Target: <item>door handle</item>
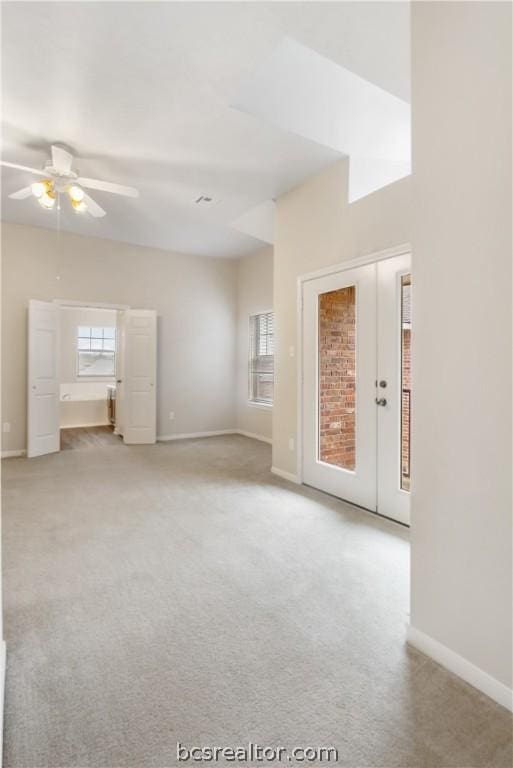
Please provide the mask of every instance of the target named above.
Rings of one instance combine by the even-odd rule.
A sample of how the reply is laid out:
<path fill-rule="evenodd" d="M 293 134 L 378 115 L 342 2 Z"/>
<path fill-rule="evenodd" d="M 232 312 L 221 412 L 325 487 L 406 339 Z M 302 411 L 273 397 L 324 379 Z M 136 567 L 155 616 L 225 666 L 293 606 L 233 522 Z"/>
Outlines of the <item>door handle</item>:
<path fill-rule="evenodd" d="M 376 405 L 381 406 L 386 406 L 387 402 L 386 398 L 375 398 L 375 401 Z"/>

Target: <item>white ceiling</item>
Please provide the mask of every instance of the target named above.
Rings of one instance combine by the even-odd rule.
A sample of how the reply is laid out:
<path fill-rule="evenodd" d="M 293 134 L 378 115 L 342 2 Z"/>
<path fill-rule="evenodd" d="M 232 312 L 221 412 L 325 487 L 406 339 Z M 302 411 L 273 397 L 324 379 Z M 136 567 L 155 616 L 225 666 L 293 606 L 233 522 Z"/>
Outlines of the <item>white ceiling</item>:
<path fill-rule="evenodd" d="M 411 132 L 409 103 L 388 92 L 291 38 L 285 38 L 260 66 L 249 82 L 244 85 L 235 103 L 238 108 L 293 133 L 334 149 L 349 157 L 349 203 L 354 201 L 410 173 Z"/>
<path fill-rule="evenodd" d="M 264 243 L 273 244 L 274 240 L 275 209 L 276 205 L 274 200 L 266 200 L 247 211 L 231 223 L 231 226 L 238 231 L 248 234 Z"/>
<path fill-rule="evenodd" d="M 290 38 L 401 98 L 409 99 L 409 4 L 403 2 L 277 3 L 25 3 L 2 3 L 2 159 L 41 167 L 50 142 L 62 141 L 76 152 L 81 175 L 137 186 L 142 195 L 137 201 L 98 192 L 93 195 L 108 212 L 103 220 L 75 214 L 62 206 L 61 227 L 70 231 L 184 252 L 218 256 L 235 256 L 256 250 L 262 242 L 230 225 L 247 212 L 269 201 L 341 156 L 340 152 L 234 108 L 239 92 L 286 38 Z M 12 201 L 6 195 L 30 183 L 29 175 L 5 168 L 2 175 L 2 219 L 55 228 L 57 213 L 44 211 L 34 200 Z M 194 200 L 203 193 L 215 199 L 211 206 L 195 205 Z"/>

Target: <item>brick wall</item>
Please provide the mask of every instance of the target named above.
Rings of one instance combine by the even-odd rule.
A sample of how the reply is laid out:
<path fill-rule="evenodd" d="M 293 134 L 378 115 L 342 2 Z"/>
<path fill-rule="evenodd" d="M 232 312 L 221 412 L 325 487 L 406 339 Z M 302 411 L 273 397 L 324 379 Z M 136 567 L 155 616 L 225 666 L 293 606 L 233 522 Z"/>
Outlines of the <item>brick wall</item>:
<path fill-rule="evenodd" d="M 335 465 L 353 470 L 355 466 L 355 367 L 356 363 L 355 346 L 355 287 L 350 287 L 322 294 L 319 298 L 319 368 L 320 412 L 319 416 L 320 436 L 320 460 Z"/>
<path fill-rule="evenodd" d="M 410 490 L 410 454 L 409 456 L 411 397 L 411 329 L 402 329 L 402 416 L 401 425 L 402 429 L 401 442 L 401 487 L 406 490 Z M 405 389 L 410 392 L 404 392 Z"/>

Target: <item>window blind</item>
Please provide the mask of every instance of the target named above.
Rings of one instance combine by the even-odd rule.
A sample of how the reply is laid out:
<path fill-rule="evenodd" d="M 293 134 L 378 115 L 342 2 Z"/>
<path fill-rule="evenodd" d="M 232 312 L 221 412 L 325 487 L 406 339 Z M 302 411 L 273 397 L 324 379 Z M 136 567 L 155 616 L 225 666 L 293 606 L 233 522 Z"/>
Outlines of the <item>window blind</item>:
<path fill-rule="evenodd" d="M 249 361 L 249 399 L 253 402 L 268 404 L 272 404 L 273 400 L 274 380 L 274 317 L 272 312 L 256 314 L 250 318 Z"/>

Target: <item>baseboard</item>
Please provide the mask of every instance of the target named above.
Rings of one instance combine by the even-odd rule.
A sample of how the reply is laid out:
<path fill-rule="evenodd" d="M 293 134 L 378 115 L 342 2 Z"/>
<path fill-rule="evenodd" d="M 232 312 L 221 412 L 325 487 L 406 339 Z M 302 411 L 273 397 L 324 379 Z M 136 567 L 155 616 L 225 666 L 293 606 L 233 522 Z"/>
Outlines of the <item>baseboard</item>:
<path fill-rule="evenodd" d="M 92 428 L 104 426 L 113 426 L 110 422 L 101 421 L 103 422 L 74 424 L 70 425 L 68 424 L 60 426 L 60 429 L 73 429 L 88 428 Z"/>
<path fill-rule="evenodd" d="M 3 744 L 4 722 L 4 712 L 5 690 L 6 666 L 6 645 L 5 641 L 1 641 L 0 644 L 0 765 L 3 765 L 2 759 L 3 755 Z"/>
<path fill-rule="evenodd" d="M 513 711 L 513 690 L 502 683 L 469 661 L 435 639 L 409 624 L 407 632 L 407 642 L 414 647 L 433 659 L 438 663 L 510 711 Z"/>
<path fill-rule="evenodd" d="M 295 474 L 285 471 L 273 466 L 271 469 L 271 473 L 272 473 L 295 484 L 301 484 L 299 478 Z"/>
<path fill-rule="evenodd" d="M 272 440 L 264 436 L 235 429 L 228 429 L 226 430 L 221 430 L 190 433 L 185 433 L 166 435 L 157 435 L 157 441 L 161 442 L 186 439 L 203 438 L 217 436 L 238 434 L 268 443 L 272 445 Z M 26 449 L 14 450 L 2 451 L 1 458 L 7 458 L 22 457 L 26 455 Z M 89 427 L 109 426 L 109 424 L 102 423 L 61 427 L 61 429 L 71 429 Z M 292 479 L 292 476 L 283 475 L 287 479 Z M 114 430 L 114 435 L 119 433 Z"/>
<path fill-rule="evenodd" d="M 26 456 L 26 452 L 25 448 L 20 450 L 10 450 L 2 451 L 1 454 L 1 459 L 8 458 L 22 457 Z"/>
<path fill-rule="evenodd" d="M 233 429 L 228 430 L 208 431 L 202 432 L 165 435 L 157 435 L 157 441 L 162 442 L 177 440 L 199 438 L 227 435 L 237 434 L 237 430 Z"/>
<path fill-rule="evenodd" d="M 253 439 L 267 443 L 272 445 L 272 439 L 262 435 L 245 431 L 240 429 L 235 432 L 240 435 Z"/>

